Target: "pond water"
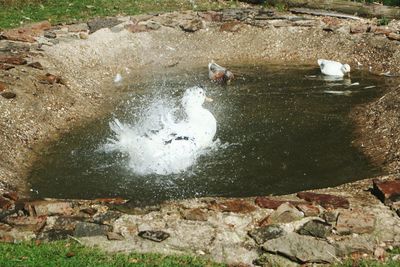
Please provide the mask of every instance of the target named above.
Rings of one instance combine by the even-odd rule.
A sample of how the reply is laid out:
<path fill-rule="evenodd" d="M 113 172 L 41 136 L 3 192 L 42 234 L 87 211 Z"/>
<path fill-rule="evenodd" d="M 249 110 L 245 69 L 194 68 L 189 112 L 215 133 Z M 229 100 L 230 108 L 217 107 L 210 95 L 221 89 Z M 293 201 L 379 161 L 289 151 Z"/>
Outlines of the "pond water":
<path fill-rule="evenodd" d="M 42 156 L 31 171 L 30 178 L 32 197 L 83 198 L 112 197 L 118 196 L 131 199 L 133 203 L 148 205 L 158 203 L 164 200 L 208 196 L 240 197 L 262 195 L 291 193 L 302 190 L 332 186 L 380 174 L 381 170 L 371 164 L 351 143 L 354 138 L 352 124 L 348 116 L 350 109 L 356 105 L 370 101 L 379 96 L 385 88 L 383 79 L 363 72 L 352 71 L 351 80 L 328 80 L 319 74 L 319 69 L 307 66 L 231 66 L 237 78 L 230 86 L 219 86 L 208 81 L 207 69 L 191 69 L 183 72 L 155 73 L 154 78 L 147 81 L 135 82 L 126 88 L 118 88 L 126 92 L 125 98 L 112 114 L 93 122 L 66 135 L 42 152 Z M 215 100 L 203 105 L 215 115 L 218 127 L 216 136 L 221 144 L 217 148 L 200 157 L 196 164 L 183 173 L 168 175 L 136 175 L 128 166 L 127 156 L 117 152 L 105 152 L 103 147 L 113 135 L 109 123 L 115 119 L 134 125 L 147 105 L 155 99 L 161 98 L 178 101 L 185 89 L 200 83 L 207 88 L 207 94 Z"/>

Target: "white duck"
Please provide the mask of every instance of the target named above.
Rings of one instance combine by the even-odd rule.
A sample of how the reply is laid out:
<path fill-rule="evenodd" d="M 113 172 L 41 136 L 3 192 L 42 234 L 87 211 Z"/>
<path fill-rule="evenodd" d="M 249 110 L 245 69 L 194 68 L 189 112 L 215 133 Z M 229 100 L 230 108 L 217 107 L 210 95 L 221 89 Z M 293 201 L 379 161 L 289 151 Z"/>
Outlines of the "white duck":
<path fill-rule="evenodd" d="M 174 117 L 169 114 L 160 119 L 160 127 L 156 130 L 148 130 L 143 133 L 140 125 L 132 128 L 117 121 L 110 125 L 116 136 L 115 140 L 111 140 L 111 150 L 116 150 L 128 154 L 130 161 L 129 165 L 135 172 L 142 175 L 155 173 L 162 175 L 181 172 L 194 164 L 198 156 L 201 155 L 205 148 L 211 145 L 216 132 L 216 120 L 210 111 L 209 111 L 202 106 L 205 100 L 209 100 L 206 96 L 203 88 L 196 86 L 186 90 L 182 99 L 182 104 L 186 117 L 184 120 L 177 122 Z"/>
<path fill-rule="evenodd" d="M 343 64 L 339 62 L 335 61 L 322 59 L 318 59 L 318 64 L 320 67 L 322 73 L 326 75 L 333 76 L 343 77 L 346 73 L 349 73 L 350 76 L 350 66 L 347 64 Z"/>

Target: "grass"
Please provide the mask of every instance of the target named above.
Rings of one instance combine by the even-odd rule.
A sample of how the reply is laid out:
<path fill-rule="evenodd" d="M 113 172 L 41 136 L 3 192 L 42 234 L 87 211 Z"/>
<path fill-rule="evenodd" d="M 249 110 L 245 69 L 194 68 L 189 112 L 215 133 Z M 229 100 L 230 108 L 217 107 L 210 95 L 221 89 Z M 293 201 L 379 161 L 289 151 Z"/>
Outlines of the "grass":
<path fill-rule="evenodd" d="M 393 260 L 392 257 L 396 255 L 400 255 L 400 247 L 389 251 L 385 261 L 380 261 L 373 259 L 362 259 L 364 258 L 358 259 L 350 259 L 343 262 L 343 264 L 335 265 L 337 267 L 355 267 L 353 266 L 362 267 L 396 267 L 400 266 L 400 260 Z"/>
<path fill-rule="evenodd" d="M 0 28 L 11 28 L 19 26 L 26 23 L 48 20 L 53 24 L 62 23 L 70 23 L 80 21 L 85 21 L 91 18 L 98 17 L 121 15 L 131 15 L 182 10 L 213 10 L 236 5 L 237 1 L 226 1 L 224 4 L 218 1 L 200 0 L 106 0 L 0 0 Z"/>
<path fill-rule="evenodd" d="M 9 244 L 0 243 L 0 266 L 4 267 L 31 266 L 45 267 L 48 266 L 69 266 L 73 267 L 78 266 L 97 266 L 101 267 L 112 266 L 157 266 L 164 267 L 187 266 L 196 266 L 221 267 L 226 265 L 213 263 L 207 260 L 189 256 L 165 256 L 157 254 L 141 254 L 137 253 L 127 254 L 110 254 L 102 252 L 98 249 L 88 248 L 73 242 L 61 241 L 37 244 L 33 243 Z"/>

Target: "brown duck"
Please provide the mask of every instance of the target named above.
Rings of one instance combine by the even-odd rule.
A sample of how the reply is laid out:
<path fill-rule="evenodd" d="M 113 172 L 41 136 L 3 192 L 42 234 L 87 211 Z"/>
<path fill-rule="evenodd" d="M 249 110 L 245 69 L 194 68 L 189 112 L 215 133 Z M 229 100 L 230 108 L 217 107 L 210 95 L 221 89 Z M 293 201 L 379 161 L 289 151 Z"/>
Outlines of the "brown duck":
<path fill-rule="evenodd" d="M 233 73 L 225 68 L 217 64 L 212 60 L 208 65 L 209 73 L 209 77 L 212 81 L 225 84 L 229 84 L 234 77 Z"/>

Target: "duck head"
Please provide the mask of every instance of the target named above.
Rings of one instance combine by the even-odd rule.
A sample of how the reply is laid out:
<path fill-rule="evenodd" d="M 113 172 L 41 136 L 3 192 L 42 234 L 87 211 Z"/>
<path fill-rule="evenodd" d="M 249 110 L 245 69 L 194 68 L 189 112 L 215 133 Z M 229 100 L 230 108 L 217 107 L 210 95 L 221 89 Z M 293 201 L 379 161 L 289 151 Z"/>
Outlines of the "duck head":
<path fill-rule="evenodd" d="M 205 101 L 210 102 L 212 101 L 212 99 L 207 97 L 204 88 L 200 86 L 195 86 L 186 90 L 182 99 L 182 104 L 183 106 L 186 110 L 201 107 Z"/>
<path fill-rule="evenodd" d="M 341 70 L 343 73 L 344 74 L 349 73 L 350 76 L 350 71 L 351 69 L 349 65 L 350 64 L 343 64 Z"/>

